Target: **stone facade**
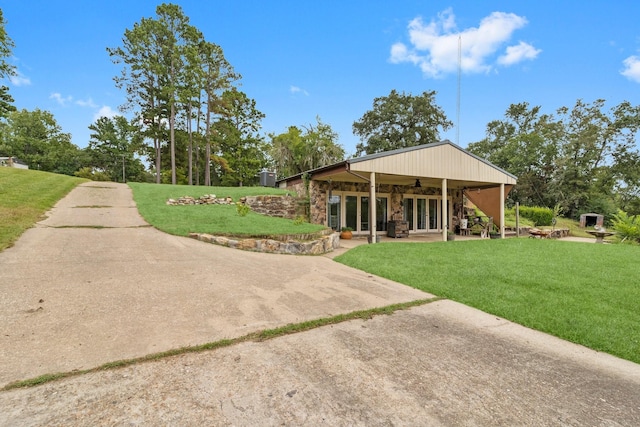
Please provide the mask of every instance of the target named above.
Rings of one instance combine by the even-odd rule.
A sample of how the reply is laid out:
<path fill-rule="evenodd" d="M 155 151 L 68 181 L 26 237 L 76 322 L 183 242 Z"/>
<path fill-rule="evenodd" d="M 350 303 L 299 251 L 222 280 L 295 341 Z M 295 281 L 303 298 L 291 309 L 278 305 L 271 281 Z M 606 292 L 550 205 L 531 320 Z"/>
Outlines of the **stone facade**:
<path fill-rule="evenodd" d="M 327 210 L 328 196 L 330 192 L 342 192 L 369 193 L 369 183 L 363 183 L 335 182 L 331 183 L 323 181 L 311 181 L 309 186 L 310 198 L 310 223 L 327 225 Z M 389 220 L 399 220 L 403 219 L 403 211 L 402 200 L 405 195 L 422 195 L 427 196 L 440 195 L 440 188 L 432 187 L 426 187 L 416 188 L 412 186 L 405 186 L 386 184 L 379 184 L 376 189 L 376 194 L 389 194 Z M 463 204 L 463 196 L 461 190 L 453 189 L 448 189 L 448 196 L 452 198 L 452 203 L 453 226 L 457 225 L 457 218 L 462 214 Z M 300 194 L 305 194 L 304 186 L 300 185 L 301 189 L 295 186 L 290 187 L 295 190 Z"/>
<path fill-rule="evenodd" d="M 327 225 L 327 205 L 328 201 L 327 198 L 329 190 L 329 183 L 318 181 L 311 181 L 309 187 L 310 219 L 310 223 L 317 224 Z"/>

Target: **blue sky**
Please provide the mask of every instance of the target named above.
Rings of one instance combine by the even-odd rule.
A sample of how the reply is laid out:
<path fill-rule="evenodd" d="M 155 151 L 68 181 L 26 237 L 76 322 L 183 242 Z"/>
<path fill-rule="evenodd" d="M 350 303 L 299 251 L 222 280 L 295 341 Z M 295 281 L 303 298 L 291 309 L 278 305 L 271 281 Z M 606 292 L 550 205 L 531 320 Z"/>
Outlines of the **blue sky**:
<path fill-rule="evenodd" d="M 436 101 L 451 121 L 457 122 L 458 78 L 458 38 L 461 42 L 460 126 L 440 136 L 464 146 L 484 138 L 487 122 L 501 118 L 510 104 L 524 102 L 542 106 L 543 112 L 552 113 L 562 106 L 572 107 L 579 98 L 588 103 L 603 98 L 608 109 L 625 100 L 640 105 L 640 5 L 636 0 L 596 1 L 439 1 L 379 0 L 266 1 L 175 1 L 207 39 L 221 46 L 227 59 L 242 76 L 241 88 L 265 115 L 262 133 L 284 133 L 289 125 L 302 126 L 315 123 L 317 116 L 333 127 L 347 153 L 352 155 L 359 140 L 352 133 L 352 123 L 372 108 L 373 98 L 388 95 L 392 89 L 416 95 L 433 90 L 437 92 Z M 9 86 L 17 108 L 39 109 L 51 111 L 64 131 L 72 134 L 73 143 L 84 148 L 90 136 L 87 127 L 101 115 L 116 115 L 125 95 L 112 83 L 121 68 L 111 63 L 105 47 L 119 47 L 125 30 L 144 17 L 152 17 L 159 2 L 140 0 L 120 1 L 1 0 L 0 5 L 7 23 L 6 29 L 16 46 L 9 61 L 17 67 L 19 75 L 3 83 Z"/>

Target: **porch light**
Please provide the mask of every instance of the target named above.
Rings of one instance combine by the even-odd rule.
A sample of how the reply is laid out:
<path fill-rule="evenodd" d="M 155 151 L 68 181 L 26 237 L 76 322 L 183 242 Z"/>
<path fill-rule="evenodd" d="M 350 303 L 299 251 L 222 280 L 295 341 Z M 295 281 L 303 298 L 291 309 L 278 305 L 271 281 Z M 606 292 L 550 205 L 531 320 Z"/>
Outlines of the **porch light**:
<path fill-rule="evenodd" d="M 421 184 L 419 179 L 416 179 L 416 181 L 414 187 L 415 188 L 421 188 Z"/>

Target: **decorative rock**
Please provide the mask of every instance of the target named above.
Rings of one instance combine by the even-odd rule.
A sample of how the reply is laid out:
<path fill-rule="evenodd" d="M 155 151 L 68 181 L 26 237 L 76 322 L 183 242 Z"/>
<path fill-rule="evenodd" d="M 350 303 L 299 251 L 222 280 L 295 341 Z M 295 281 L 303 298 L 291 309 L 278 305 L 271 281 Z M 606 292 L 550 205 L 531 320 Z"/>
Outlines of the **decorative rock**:
<path fill-rule="evenodd" d="M 167 200 L 166 205 L 183 205 L 220 204 L 226 205 L 233 204 L 233 201 L 231 197 L 217 198 L 215 194 L 211 194 L 209 195 L 203 195 L 197 199 L 191 196 L 184 196 L 180 197 L 176 200 L 171 198 Z"/>

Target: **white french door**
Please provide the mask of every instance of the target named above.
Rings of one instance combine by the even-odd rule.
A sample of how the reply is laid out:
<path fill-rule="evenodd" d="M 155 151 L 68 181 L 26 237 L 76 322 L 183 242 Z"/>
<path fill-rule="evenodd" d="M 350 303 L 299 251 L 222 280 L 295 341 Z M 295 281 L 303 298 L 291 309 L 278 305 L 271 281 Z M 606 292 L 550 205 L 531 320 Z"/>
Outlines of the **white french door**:
<path fill-rule="evenodd" d="M 408 221 L 409 225 L 409 230 L 415 232 L 438 232 L 442 231 L 443 224 L 442 219 L 442 200 L 440 197 L 418 196 L 408 195 L 403 200 L 403 204 L 404 220 Z M 448 212 L 451 212 L 451 202 L 449 199 L 449 207 Z"/>
<path fill-rule="evenodd" d="M 342 227 L 350 227 L 357 233 L 362 233 L 370 230 L 369 210 L 370 196 L 359 193 L 351 193 L 333 192 L 327 208 L 329 226 L 337 231 Z M 376 198 L 376 231 L 386 231 L 387 227 L 388 209 L 388 199 L 387 195 L 378 195 Z"/>

